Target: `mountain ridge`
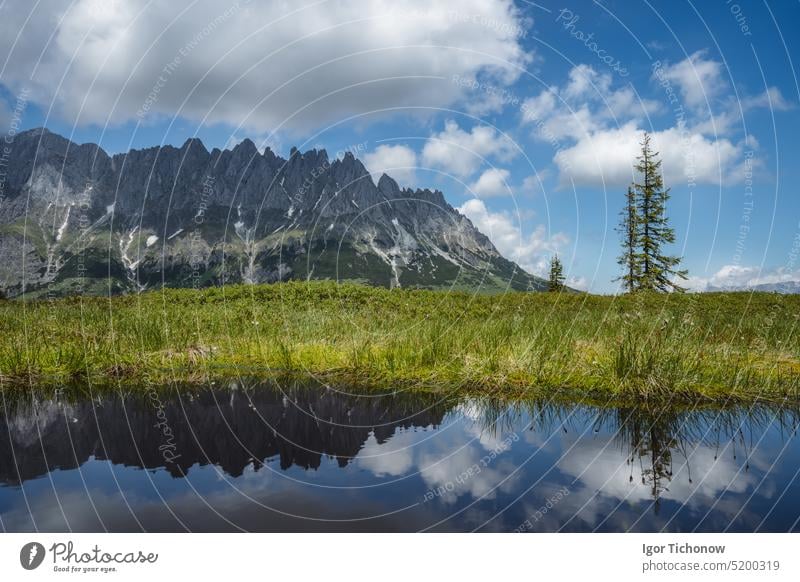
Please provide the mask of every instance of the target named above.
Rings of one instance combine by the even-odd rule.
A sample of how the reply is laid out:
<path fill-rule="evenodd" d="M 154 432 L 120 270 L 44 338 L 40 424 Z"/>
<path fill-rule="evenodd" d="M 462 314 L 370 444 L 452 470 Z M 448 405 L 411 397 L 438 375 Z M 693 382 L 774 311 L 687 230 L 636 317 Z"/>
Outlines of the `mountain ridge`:
<path fill-rule="evenodd" d="M 356 281 L 385 286 L 451 287 L 489 291 L 545 289 L 545 283 L 502 256 L 487 237 L 446 201 L 440 190 L 402 188 L 386 173 L 375 182 L 365 166 L 350 152 L 330 159 L 325 149 L 301 151 L 294 147 L 286 160 L 267 147 L 262 152 L 247 138 L 230 149 L 208 149 L 199 138 L 188 138 L 180 148 L 168 144 L 110 155 L 95 143 L 77 144 L 42 127 L 19 133 L 10 145 L 0 208 L 0 285 L 7 295 L 128 292 L 167 286 L 180 287 L 242 282 L 267 283 L 288 279 L 317 278 Z"/>

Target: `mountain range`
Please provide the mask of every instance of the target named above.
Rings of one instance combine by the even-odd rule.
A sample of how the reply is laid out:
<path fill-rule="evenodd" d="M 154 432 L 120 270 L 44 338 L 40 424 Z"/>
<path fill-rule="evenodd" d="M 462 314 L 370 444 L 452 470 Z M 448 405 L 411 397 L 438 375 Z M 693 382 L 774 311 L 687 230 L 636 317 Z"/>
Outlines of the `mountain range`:
<path fill-rule="evenodd" d="M 709 284 L 704 291 L 711 292 L 744 291 L 766 292 L 784 294 L 800 294 L 800 281 L 790 280 L 786 281 L 771 283 L 764 283 L 749 285 L 715 286 Z"/>
<path fill-rule="evenodd" d="M 287 160 L 267 148 L 261 151 L 247 138 L 231 149 L 208 151 L 199 139 L 189 139 L 179 148 L 167 145 L 109 155 L 97 144 L 78 144 L 42 128 L 19 133 L 4 149 L 0 165 L 0 285 L 6 296 L 57 296 L 75 293 L 98 294 L 135 292 L 162 287 L 196 287 L 234 283 L 268 283 L 292 279 L 330 279 L 393 287 L 452 288 L 487 291 L 545 289 L 546 283 L 503 257 L 485 235 L 447 202 L 439 190 L 400 188 L 395 180 L 384 173 L 376 183 L 363 164 L 350 153 L 330 159 L 325 150 L 299 151 L 293 147 Z"/>

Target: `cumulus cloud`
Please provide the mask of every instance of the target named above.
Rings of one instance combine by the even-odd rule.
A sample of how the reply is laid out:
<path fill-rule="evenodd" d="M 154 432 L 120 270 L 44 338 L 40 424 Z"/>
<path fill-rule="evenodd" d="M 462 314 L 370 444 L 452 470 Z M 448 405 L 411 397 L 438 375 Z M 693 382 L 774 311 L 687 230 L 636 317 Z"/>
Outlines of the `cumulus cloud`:
<path fill-rule="evenodd" d="M 755 108 L 767 108 L 777 111 L 790 110 L 793 104 L 786 100 L 779 89 L 773 86 L 767 88 L 761 94 L 749 95 L 741 91 L 735 94 L 723 76 L 723 66 L 721 62 L 708 58 L 706 51 L 702 50 L 675 64 L 656 63 L 652 77 L 657 82 L 668 97 L 670 93 L 677 92 L 682 98 L 681 104 L 686 105 L 686 111 L 682 112 L 694 132 L 717 136 L 728 134 L 741 124 L 743 114 Z M 678 109 L 676 103 L 673 108 Z"/>
<path fill-rule="evenodd" d="M 599 73 L 589 65 L 580 64 L 569 70 L 567 83 L 562 87 L 552 86 L 525 100 L 521 108 L 523 123 L 533 124 L 537 129 L 535 135 L 545 141 L 566 138 L 579 139 L 603 127 L 609 122 L 618 123 L 633 119 L 643 119 L 661 109 L 660 103 L 652 100 L 640 98 L 630 86 L 616 89 L 612 87 L 612 76 L 607 73 Z"/>
<path fill-rule="evenodd" d="M 484 171 L 475 182 L 469 186 L 469 191 L 476 196 L 481 198 L 508 195 L 512 193 L 508 183 L 510 177 L 510 173 L 507 169 L 491 168 Z"/>
<path fill-rule="evenodd" d="M 590 96 L 601 91 L 607 91 L 610 80 L 610 75 L 599 75 L 591 66 L 584 64 L 579 64 L 571 69 L 568 74 L 569 80 L 563 92 L 565 98 L 574 98 Z"/>
<path fill-rule="evenodd" d="M 601 130 L 586 136 L 570 147 L 557 152 L 554 159 L 559 171 L 562 182 L 571 181 L 577 185 L 593 185 L 618 186 L 629 183 L 635 179 L 635 158 L 639 154 L 643 131 L 632 122 L 621 127 Z M 663 173 L 666 183 L 675 185 L 693 183 L 720 184 L 727 179 L 735 179 L 733 172 L 737 163 L 743 159 L 742 147 L 726 139 L 713 140 L 683 127 L 675 127 L 651 133 L 654 149 L 660 152 Z"/>
<path fill-rule="evenodd" d="M 363 161 L 376 183 L 384 172 L 390 176 L 403 186 L 414 186 L 416 181 L 417 153 L 411 148 L 404 145 L 384 145 L 379 146 L 373 151 L 363 156 Z"/>
<path fill-rule="evenodd" d="M 562 87 L 552 86 L 525 101 L 522 108 L 522 122 L 533 126 L 535 137 L 550 143 L 555 151 L 553 160 L 559 171 L 559 185 L 569 185 L 617 187 L 631 182 L 635 176 L 634 166 L 642 135 L 651 115 L 662 112 L 663 107 L 657 102 L 643 98 L 629 85 L 615 89 L 611 75 L 598 73 L 590 66 L 581 63 L 570 70 Z M 757 142 L 735 142 L 718 134 L 731 130 L 739 114 L 731 109 L 729 100 L 718 99 L 715 103 L 721 111 L 717 116 L 688 111 L 671 127 L 651 132 L 656 149 L 660 150 L 665 180 L 672 185 L 720 184 L 743 179 L 736 168 L 744 159 L 745 146 L 755 149 Z M 659 80 L 674 85 L 687 102 L 696 105 L 700 95 L 717 97 L 726 88 L 719 63 L 706 58 L 703 53 L 696 53 L 684 61 L 659 68 Z M 744 109 L 762 106 L 771 100 L 777 110 L 789 105 L 777 89 L 771 88 L 764 94 L 741 101 Z M 752 166 L 757 167 L 758 161 L 753 159 Z M 704 88 L 704 92 L 698 88 L 698 81 Z"/>
<path fill-rule="evenodd" d="M 501 254 L 517 263 L 527 272 L 541 276 L 546 273 L 548 262 L 552 254 L 561 250 L 570 241 L 564 233 L 548 234 L 543 224 L 539 225 L 526 235 L 520 222 L 507 212 L 491 212 L 481 199 L 470 199 L 457 209 L 467 216 L 480 231 L 486 234 Z"/>
<path fill-rule="evenodd" d="M 558 105 L 557 100 L 557 88 L 554 87 L 541 91 L 537 96 L 529 98 L 524 101 L 521 109 L 524 122 L 532 122 L 550 117 L 556 110 Z"/>
<path fill-rule="evenodd" d="M 440 107 L 458 103 L 467 89 L 450 81 L 454 74 L 464 79 L 487 78 L 499 85 L 511 84 L 530 57 L 519 42 L 520 15 L 512 0 L 450 0 L 433 5 L 423 0 L 381 0 L 365 3 L 337 0 L 297 3 L 200 0 L 190 6 L 174 2 L 79 0 L 70 3 L 44 0 L 34 5 L 5 4 L 0 10 L 0 51 L 9 56 L 2 82 L 12 88 L 30 85 L 35 99 L 71 122 L 100 124 L 178 115 L 195 121 L 222 122 L 254 131 L 272 130 L 279 126 L 300 130 L 373 110 L 410 105 Z"/>
<path fill-rule="evenodd" d="M 706 57 L 706 51 L 698 51 L 687 58 L 675 64 L 661 67 L 660 76 L 667 81 L 677 86 L 686 104 L 696 108 L 708 108 L 708 104 L 712 103 L 714 99 L 726 89 L 727 84 L 722 75 L 722 64 Z"/>
<path fill-rule="evenodd" d="M 510 160 L 518 153 L 512 141 L 492 128 L 485 126 L 475 126 L 468 132 L 461 129 L 455 120 L 447 120 L 443 131 L 430 137 L 423 146 L 422 157 L 423 163 L 428 167 L 440 169 L 461 178 L 470 177 L 482 164 L 484 159 L 493 158 L 504 161 Z"/>

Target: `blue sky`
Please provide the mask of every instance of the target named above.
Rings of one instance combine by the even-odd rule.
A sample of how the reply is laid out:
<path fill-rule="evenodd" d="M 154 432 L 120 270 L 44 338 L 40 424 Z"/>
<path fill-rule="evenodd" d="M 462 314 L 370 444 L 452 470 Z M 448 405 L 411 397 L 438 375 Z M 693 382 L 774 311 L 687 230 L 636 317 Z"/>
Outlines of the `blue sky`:
<path fill-rule="evenodd" d="M 673 252 L 683 255 L 694 288 L 800 279 L 800 169 L 800 91 L 794 65 L 800 61 L 796 31 L 800 10 L 799 2 L 701 2 L 575 1 L 534 3 L 508 0 L 416 1 L 262 3 L 251 0 L 191 3 L 44 0 L 34 7 L 16 0 L 0 6 L 0 99 L 0 123 L 13 129 L 45 126 L 78 142 L 95 141 L 112 153 L 200 136 L 209 148 L 234 144 L 246 137 L 286 155 L 291 147 L 325 147 L 331 155 L 352 149 L 377 177 L 384 170 L 405 185 L 437 188 L 495 242 L 501 252 L 539 274 L 554 251 L 562 255 L 572 284 L 598 292 L 614 292 L 619 246 L 615 228 L 641 132 L 652 131 L 672 194 L 669 211 L 678 238 Z"/>

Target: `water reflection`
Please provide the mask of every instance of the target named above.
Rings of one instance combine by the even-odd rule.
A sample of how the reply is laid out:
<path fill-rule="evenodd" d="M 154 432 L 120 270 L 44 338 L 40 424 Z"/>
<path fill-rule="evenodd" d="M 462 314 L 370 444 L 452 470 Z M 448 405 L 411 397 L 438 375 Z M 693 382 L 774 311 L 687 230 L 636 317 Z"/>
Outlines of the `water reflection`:
<path fill-rule="evenodd" d="M 53 469 L 73 469 L 92 458 L 132 467 L 149 468 L 163 467 L 176 477 L 185 475 L 192 466 L 217 465 L 231 477 L 240 477 L 247 466 L 254 464 L 256 470 L 267 459 L 277 459 L 281 469 L 297 466 L 306 469 L 318 469 L 324 457 L 333 458 L 343 468 L 370 438 L 381 445 L 400 428 L 439 426 L 447 408 L 431 399 L 424 401 L 410 395 L 363 398 L 340 393 L 328 388 L 296 386 L 252 385 L 248 388 L 235 382 L 226 388 L 187 392 L 183 388 L 153 396 L 148 394 L 102 395 L 94 399 L 57 398 L 40 401 L 18 402 L 0 422 L 0 482 L 12 484 L 41 476 Z"/>
<path fill-rule="evenodd" d="M 0 426 L 0 523 L 5 530 L 107 530 L 414 531 L 420 530 L 483 531 L 711 531 L 796 530 L 800 508 L 796 475 L 800 453 L 795 437 L 798 416 L 792 408 L 679 409 L 611 408 L 537 401 L 512 403 L 501 399 L 458 399 L 429 394 L 349 394 L 321 386 L 280 386 L 255 382 L 191 391 L 182 386 L 154 394 L 61 395 L 39 400 L 5 400 Z"/>

